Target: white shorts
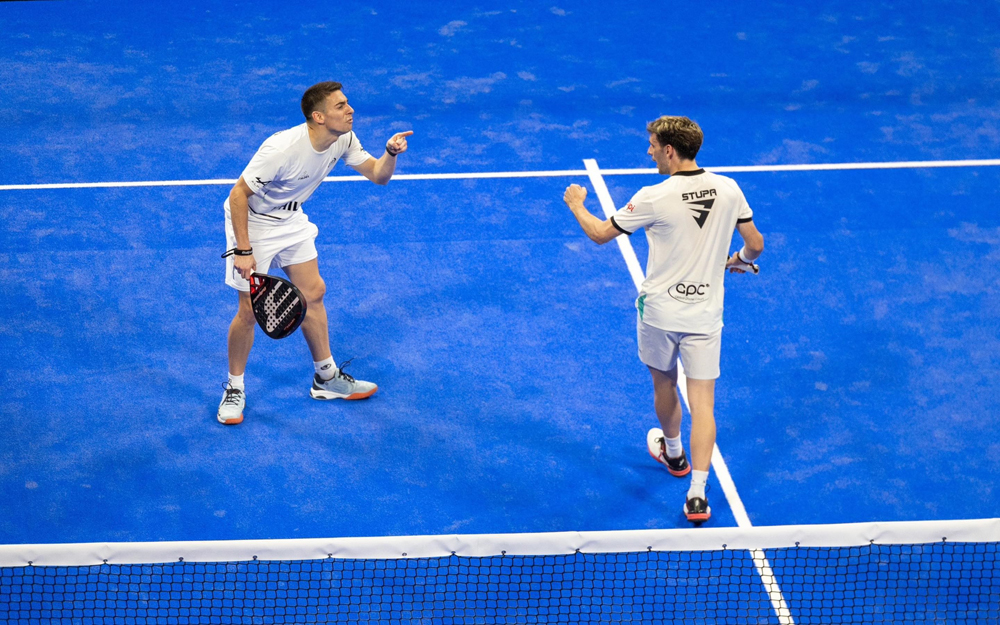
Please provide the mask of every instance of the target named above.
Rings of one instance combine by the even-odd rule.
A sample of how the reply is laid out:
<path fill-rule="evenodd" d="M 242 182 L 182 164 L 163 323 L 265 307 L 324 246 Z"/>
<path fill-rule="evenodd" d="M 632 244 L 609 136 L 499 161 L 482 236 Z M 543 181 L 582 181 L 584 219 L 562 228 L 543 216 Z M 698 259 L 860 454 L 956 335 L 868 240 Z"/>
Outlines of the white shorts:
<path fill-rule="evenodd" d="M 314 242 L 319 229 L 305 217 L 290 224 L 284 224 L 268 227 L 250 227 L 249 233 L 251 246 L 253 250 L 257 273 L 267 273 L 271 266 L 282 267 L 308 262 L 319 256 Z M 247 293 L 250 289 L 250 284 L 234 268 L 234 256 L 227 257 L 226 275 L 225 284 Z M 236 240 L 230 219 L 226 219 L 225 225 L 227 241 L 227 250 L 236 247 Z"/>
<path fill-rule="evenodd" d="M 672 370 L 676 365 L 679 356 L 684 366 L 686 376 L 692 379 L 705 380 L 714 380 L 720 376 L 721 328 L 712 334 L 699 334 L 664 331 L 649 325 L 637 318 L 637 333 L 640 360 L 646 365 L 664 372 Z"/>

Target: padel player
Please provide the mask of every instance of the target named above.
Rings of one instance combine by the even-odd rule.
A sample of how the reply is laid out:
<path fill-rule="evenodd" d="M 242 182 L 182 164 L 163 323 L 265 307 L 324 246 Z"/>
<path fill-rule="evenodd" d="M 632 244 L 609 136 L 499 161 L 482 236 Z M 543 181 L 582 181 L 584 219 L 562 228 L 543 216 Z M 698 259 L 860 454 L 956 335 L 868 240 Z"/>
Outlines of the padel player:
<path fill-rule="evenodd" d="M 364 399 L 378 391 L 374 383 L 355 379 L 335 364 L 330 347 L 327 316 L 323 302 L 325 284 L 319 273 L 314 240 L 319 231 L 303 211 L 303 205 L 338 161 L 342 160 L 375 184 L 386 185 L 394 173 L 397 155 L 407 150 L 407 138 L 413 131 L 398 133 L 389 138 L 383 156 L 377 160 L 365 151 L 352 129 L 354 111 L 338 82 L 321 82 L 307 89 L 300 102 L 306 123 L 274 134 L 265 140 L 243 172 L 225 203 L 227 249 L 236 251 L 227 257 L 226 283 L 238 291 L 238 310 L 230 326 L 228 337 L 229 380 L 216 418 L 223 424 L 242 423 L 245 403 L 244 371 L 254 339 L 255 319 L 252 309 L 248 280 L 254 272 L 266 273 L 271 266 L 280 267 L 305 298 L 308 309 L 301 328 L 312 355 L 315 371 L 310 394 L 315 399 Z"/>
<path fill-rule="evenodd" d="M 645 227 L 649 248 L 646 276 L 636 302 L 639 358 L 651 371 L 654 388 L 654 406 L 661 428 L 651 429 L 646 438 L 650 454 L 674 476 L 692 475 L 683 510 L 688 521 L 701 524 L 711 516 L 705 491 L 715 441 L 714 398 L 715 381 L 719 376 L 725 271 L 744 274 L 763 251 L 764 239 L 753 223 L 751 210 L 741 190 L 732 179 L 700 169 L 695 160 L 704 138 L 699 125 L 685 117 L 664 116 L 648 124 L 649 142 L 648 152 L 667 181 L 640 189 L 625 206 L 604 222 L 593 215 L 583 206 L 587 191 L 576 184 L 568 187 L 563 198 L 590 239 L 600 244 Z M 689 465 L 680 437 L 681 409 L 677 391 L 678 355 L 684 364 L 692 423 L 690 443 L 692 460 Z M 734 229 L 742 236 L 744 247 L 730 257 L 728 252 Z"/>

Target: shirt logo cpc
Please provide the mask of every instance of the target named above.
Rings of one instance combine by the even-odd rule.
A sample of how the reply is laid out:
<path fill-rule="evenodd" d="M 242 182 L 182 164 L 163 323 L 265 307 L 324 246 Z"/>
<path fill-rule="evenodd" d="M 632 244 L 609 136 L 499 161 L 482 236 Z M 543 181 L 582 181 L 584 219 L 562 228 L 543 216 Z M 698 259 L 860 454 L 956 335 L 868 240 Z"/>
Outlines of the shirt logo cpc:
<path fill-rule="evenodd" d="M 682 200 L 691 204 L 700 206 L 703 208 L 696 208 L 690 207 L 690 209 L 696 213 L 693 217 L 700 228 L 703 228 L 704 224 L 715 201 L 713 196 L 717 195 L 715 189 L 709 189 L 700 191 L 682 194 Z M 708 197 L 712 199 L 700 199 Z"/>
<path fill-rule="evenodd" d="M 697 303 L 705 301 L 710 298 L 709 288 L 710 284 L 705 284 L 684 282 L 680 282 L 672 286 L 668 289 L 668 294 L 674 299 L 683 303 Z"/>

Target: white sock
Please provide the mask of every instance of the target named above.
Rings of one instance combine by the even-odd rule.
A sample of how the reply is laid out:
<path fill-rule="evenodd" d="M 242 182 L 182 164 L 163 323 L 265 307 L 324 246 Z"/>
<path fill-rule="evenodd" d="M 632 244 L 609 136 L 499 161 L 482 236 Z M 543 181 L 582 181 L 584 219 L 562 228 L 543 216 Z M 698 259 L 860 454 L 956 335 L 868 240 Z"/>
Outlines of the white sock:
<path fill-rule="evenodd" d="M 669 438 L 664 435 L 667 457 L 672 458 L 678 458 L 683 452 L 683 446 L 682 446 L 680 434 L 675 438 Z"/>
<path fill-rule="evenodd" d="M 686 498 L 690 499 L 696 497 L 705 499 L 705 489 L 707 482 L 709 471 L 704 471 L 692 470 L 691 475 L 691 484 Z"/>
<path fill-rule="evenodd" d="M 324 381 L 333 378 L 336 372 L 336 365 L 334 359 L 331 357 L 322 361 L 314 362 L 315 373 Z"/>
<path fill-rule="evenodd" d="M 237 376 L 230 373 L 228 380 L 229 385 L 233 388 L 241 390 L 245 390 L 244 383 L 244 373 Z"/>

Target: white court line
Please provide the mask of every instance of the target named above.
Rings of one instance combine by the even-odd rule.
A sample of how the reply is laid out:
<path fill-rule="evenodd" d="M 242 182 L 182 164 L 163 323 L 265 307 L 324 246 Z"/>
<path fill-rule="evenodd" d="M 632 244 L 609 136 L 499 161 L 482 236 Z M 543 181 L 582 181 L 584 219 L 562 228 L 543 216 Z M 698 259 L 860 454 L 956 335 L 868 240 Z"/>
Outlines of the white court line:
<path fill-rule="evenodd" d="M 159 187 L 182 186 L 230 186 L 236 183 L 238 179 L 206 179 L 200 180 L 133 181 L 119 182 L 61 183 L 0 185 L 0 191 L 23 190 L 36 190 L 94 188 Z M 398 174 L 393 176 L 391 180 L 454 180 L 477 179 L 496 179 L 586 176 L 586 170 L 540 170 L 538 171 L 489 172 L 471 172 L 424 174 Z M 358 175 L 324 177 L 324 182 L 350 182 L 367 181 L 365 177 Z M 633 173 L 641 173 L 640 169 Z"/>
<path fill-rule="evenodd" d="M 843 163 L 705 167 L 710 171 L 721 173 L 741 173 L 764 172 L 885 169 L 965 167 L 1000 166 L 1000 159 L 971 159 L 970 160 Z M 191 186 L 234 185 L 237 179 L 206 179 L 202 180 L 183 180 L 25 184 L 0 185 L 0 191 L 65 189 Z M 568 177 L 589 175 L 586 170 L 540 170 L 536 171 L 440 173 L 436 174 L 401 174 L 393 176 L 393 180 L 443 180 Z M 658 173 L 656 169 L 640 168 L 636 169 L 609 169 L 600 171 L 602 175 L 650 175 Z M 328 176 L 323 182 L 353 182 L 366 180 L 362 175 Z"/>
<path fill-rule="evenodd" d="M 843 170 L 896 169 L 919 168 L 973 167 L 984 166 L 1000 166 L 1000 159 L 969 159 L 965 160 L 917 161 L 812 164 L 810 164 L 705 167 L 706 170 L 718 173 L 782 172 L 787 171 L 820 171 Z M 602 175 L 619 175 L 658 174 L 656 168 L 644 168 L 642 169 L 607 169 L 601 170 Z"/>
<path fill-rule="evenodd" d="M 763 550 L 755 549 L 750 551 L 752 559 L 778 618 L 779 623 L 783 625 L 794 625 L 789 609 Z M 753 527 L 719 448 L 717 444 L 713 448 L 711 463 L 739 527 L 744 528 Z M 600 170 L 595 159 L 585 159 L 584 162 L 590 182 L 594 188 L 606 218 L 610 218 L 617 211 L 602 176 L 604 172 Z M 627 237 L 618 236 L 614 239 L 619 243 L 619 249 L 624 257 L 637 291 L 641 290 L 644 275 L 634 251 Z M 678 387 L 685 404 L 689 406 L 683 364 L 678 361 Z"/>

